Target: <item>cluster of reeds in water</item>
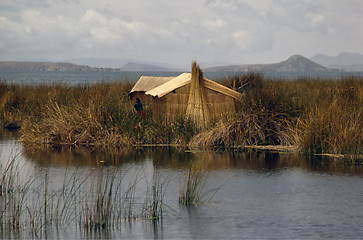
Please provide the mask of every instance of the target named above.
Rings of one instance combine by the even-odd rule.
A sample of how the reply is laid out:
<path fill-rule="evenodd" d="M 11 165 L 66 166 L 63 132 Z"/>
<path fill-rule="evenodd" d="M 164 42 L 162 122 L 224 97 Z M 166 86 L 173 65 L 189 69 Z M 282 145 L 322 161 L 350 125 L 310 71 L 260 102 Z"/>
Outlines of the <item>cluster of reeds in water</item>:
<path fill-rule="evenodd" d="M 214 195 L 219 189 L 219 187 L 211 189 L 206 191 L 205 186 L 206 181 L 207 177 L 207 172 L 201 169 L 196 169 L 192 166 L 190 166 L 189 170 L 186 175 L 186 177 L 183 188 L 180 190 L 179 197 L 179 204 L 186 206 L 197 206 L 206 202 L 208 202 L 212 199 Z"/>
<path fill-rule="evenodd" d="M 343 77 L 337 80 L 324 80 L 316 78 L 307 78 L 288 81 L 266 79 L 254 72 L 219 81 L 228 86 L 235 85 L 238 90 L 242 92 L 242 98 L 236 103 L 237 109 L 236 115 L 225 119 L 221 122 L 212 124 L 206 129 L 198 129 L 191 121 L 180 119 L 167 123 L 161 120 L 154 121 L 146 105 L 147 118 L 140 127 L 138 119 L 128 98 L 132 84 L 127 82 L 113 83 L 102 83 L 89 86 L 76 86 L 72 87 L 59 85 L 20 86 L 0 83 L 0 122 L 4 125 L 14 122 L 21 122 L 21 141 L 28 143 L 43 144 L 52 146 L 71 145 L 128 146 L 138 144 L 179 144 L 202 147 L 209 146 L 221 148 L 250 145 L 296 145 L 311 153 L 345 153 L 362 154 L 363 79 L 359 77 Z"/>
<path fill-rule="evenodd" d="M 119 169 L 111 167 L 107 169 L 97 168 L 91 171 L 83 169 L 72 169 L 64 171 L 64 176 L 52 176 L 49 169 L 40 169 L 29 175 L 22 175 L 23 166 L 19 166 L 19 160 L 15 156 L 11 161 L 0 165 L 0 234 L 2 238 L 27 236 L 38 237 L 47 237 L 56 229 L 65 229 L 70 228 L 89 233 L 96 231 L 107 231 L 121 228 L 121 222 L 150 221 L 157 223 L 162 221 L 164 212 L 176 212 L 164 200 L 167 188 L 169 184 L 171 175 L 165 177 L 156 170 L 150 180 L 141 169 Z M 179 197 L 180 204 L 187 206 L 194 206 L 201 203 L 207 193 L 204 192 L 204 183 L 207 179 L 201 175 L 203 171 L 198 171 L 198 175 L 191 175 L 190 170 L 187 176 L 186 185 L 193 185 L 193 189 L 181 189 L 180 196 L 194 196 L 189 198 Z"/>

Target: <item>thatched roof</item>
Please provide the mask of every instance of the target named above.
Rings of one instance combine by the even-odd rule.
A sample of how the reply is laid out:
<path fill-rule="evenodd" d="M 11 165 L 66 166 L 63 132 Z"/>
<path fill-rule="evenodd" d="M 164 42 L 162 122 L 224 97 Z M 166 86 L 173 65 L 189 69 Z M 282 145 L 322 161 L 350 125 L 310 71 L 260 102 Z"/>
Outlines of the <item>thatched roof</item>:
<path fill-rule="evenodd" d="M 215 82 L 211 80 L 204 78 L 204 85 L 205 87 L 215 91 L 218 92 L 222 93 L 236 99 L 239 99 L 241 96 L 242 95 L 238 92 L 222 85 Z"/>
<path fill-rule="evenodd" d="M 160 98 L 171 92 L 176 89 L 183 86 L 187 85 L 191 80 L 191 73 L 182 73 L 182 74 L 157 87 L 146 92 L 145 94 Z"/>
<path fill-rule="evenodd" d="M 134 92 L 138 92 L 138 91 L 142 92 L 146 92 L 163 84 L 176 77 L 159 77 L 145 76 L 141 76 L 139 80 L 136 83 L 130 92 L 130 94 Z"/>
<path fill-rule="evenodd" d="M 142 76 L 135 85 L 130 92 L 130 94 L 134 92 L 141 91 L 145 92 L 145 94 L 160 98 L 178 88 L 186 85 L 190 83 L 192 75 L 191 73 L 183 73 L 176 77 L 158 77 Z M 229 88 L 215 82 L 211 80 L 204 78 L 204 85 L 205 87 L 215 91 L 229 96 L 236 99 L 240 98 L 241 94 Z"/>

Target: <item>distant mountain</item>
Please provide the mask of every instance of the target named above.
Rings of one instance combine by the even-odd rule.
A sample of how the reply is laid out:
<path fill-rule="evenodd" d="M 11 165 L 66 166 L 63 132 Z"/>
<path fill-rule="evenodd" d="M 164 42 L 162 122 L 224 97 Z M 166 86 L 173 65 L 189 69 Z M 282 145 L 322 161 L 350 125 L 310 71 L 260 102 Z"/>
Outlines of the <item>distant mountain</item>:
<path fill-rule="evenodd" d="M 293 55 L 285 61 L 279 63 L 265 64 L 253 64 L 241 65 L 227 66 L 213 67 L 204 69 L 204 71 L 209 72 L 217 72 L 221 71 L 230 72 L 246 72 L 250 71 L 265 72 L 319 72 L 330 71 L 325 67 L 320 65 L 302 56 L 298 55 Z"/>
<path fill-rule="evenodd" d="M 64 59 L 64 62 L 68 62 L 73 63 L 79 65 L 86 65 L 95 68 L 106 68 L 119 69 L 121 65 L 122 66 L 126 64 L 127 62 L 131 61 L 131 59 L 121 58 L 109 58 L 111 59 L 105 58 L 70 58 L 68 59 Z"/>
<path fill-rule="evenodd" d="M 336 56 L 330 56 L 322 54 L 319 54 L 311 58 L 311 60 L 322 65 L 326 67 L 333 68 L 343 69 L 347 71 L 363 71 L 363 56 L 362 54 L 354 53 L 343 52 Z"/>
<path fill-rule="evenodd" d="M 167 69 L 179 69 L 183 67 L 177 66 L 173 64 L 162 62 L 155 62 L 151 61 L 143 60 L 128 58 L 69 58 L 61 61 L 66 62 L 68 62 L 80 65 L 86 65 L 95 68 L 104 68 L 117 70 L 121 67 L 130 64 L 128 63 L 135 64 L 146 65 L 150 65 L 151 67 L 155 67 L 162 66 Z"/>
<path fill-rule="evenodd" d="M 344 69 L 342 70 L 353 72 L 363 72 L 363 64 L 353 64 L 355 65 L 343 66 L 337 66 L 334 68 Z"/>
<path fill-rule="evenodd" d="M 128 62 L 128 63 L 121 67 L 120 70 L 123 71 L 176 71 L 176 69 L 172 69 L 158 66 L 146 64 L 136 63 L 132 62 Z"/>
<path fill-rule="evenodd" d="M 93 69 L 87 66 L 82 65 L 78 65 L 70 63 L 62 62 L 28 62 L 6 61 L 0 61 L 0 71 L 89 71 L 93 70 Z"/>

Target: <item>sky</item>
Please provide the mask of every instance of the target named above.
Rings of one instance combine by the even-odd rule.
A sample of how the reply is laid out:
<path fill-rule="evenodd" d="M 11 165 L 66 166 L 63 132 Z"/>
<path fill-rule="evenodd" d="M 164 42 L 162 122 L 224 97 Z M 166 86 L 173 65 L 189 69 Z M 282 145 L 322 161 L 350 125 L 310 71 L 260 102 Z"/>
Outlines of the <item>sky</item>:
<path fill-rule="evenodd" d="M 363 54 L 363 0 L 194 0 L 30 0 L 0 0 L 0 61 L 55 61 L 74 60 L 97 59 L 99 67 L 115 67 L 111 64 L 121 64 L 120 60 L 137 61 L 179 67 L 188 66 L 195 59 L 201 65 L 251 64 L 280 62 L 297 53 L 308 58 L 318 54 L 335 56 L 342 52 L 350 52 Z"/>

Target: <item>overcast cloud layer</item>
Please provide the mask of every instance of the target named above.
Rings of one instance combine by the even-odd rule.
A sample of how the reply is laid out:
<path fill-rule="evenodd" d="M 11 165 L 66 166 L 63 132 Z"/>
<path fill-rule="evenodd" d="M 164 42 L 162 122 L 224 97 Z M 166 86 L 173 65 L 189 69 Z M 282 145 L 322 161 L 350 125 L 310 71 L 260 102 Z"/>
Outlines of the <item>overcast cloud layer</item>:
<path fill-rule="evenodd" d="M 188 66 L 193 59 L 202 62 L 229 63 L 269 63 L 281 61 L 296 53 L 308 57 L 321 53 L 333 56 L 345 51 L 350 52 L 363 53 L 363 0 L 195 0 L 45 0 L 0 0 L 0 60 L 41 60 L 58 61 L 67 59 L 96 58 L 110 59 L 121 58 L 160 63 L 166 63 L 176 66 Z"/>

